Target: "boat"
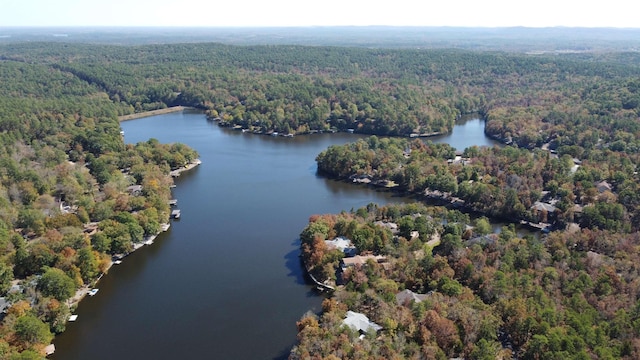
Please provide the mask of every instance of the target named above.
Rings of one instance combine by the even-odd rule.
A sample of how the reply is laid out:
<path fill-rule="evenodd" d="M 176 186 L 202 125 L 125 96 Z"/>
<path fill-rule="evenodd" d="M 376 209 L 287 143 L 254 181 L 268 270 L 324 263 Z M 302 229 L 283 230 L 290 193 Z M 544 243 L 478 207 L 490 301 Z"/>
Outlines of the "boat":
<path fill-rule="evenodd" d="M 88 293 L 89 296 L 93 296 L 96 295 L 99 290 L 100 289 L 95 288 L 93 289 L 91 289 Z"/>

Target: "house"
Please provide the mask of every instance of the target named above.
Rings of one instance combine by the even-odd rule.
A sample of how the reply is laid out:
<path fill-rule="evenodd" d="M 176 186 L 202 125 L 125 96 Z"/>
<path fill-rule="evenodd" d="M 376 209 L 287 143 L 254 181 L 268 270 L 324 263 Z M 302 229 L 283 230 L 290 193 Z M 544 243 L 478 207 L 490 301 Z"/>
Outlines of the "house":
<path fill-rule="evenodd" d="M 595 184 L 596 188 L 597 189 L 599 193 L 603 193 L 606 191 L 612 192 L 612 186 L 605 180 L 604 180 Z"/>
<path fill-rule="evenodd" d="M 367 174 L 363 174 L 361 175 L 353 175 L 349 178 L 355 183 L 368 184 L 370 184 L 372 180 L 372 176 Z"/>
<path fill-rule="evenodd" d="M 419 303 L 428 298 L 430 294 L 421 294 L 415 293 L 408 289 L 406 289 L 396 294 L 396 303 L 402 306 L 407 305 L 413 303 L 411 302 Z"/>
<path fill-rule="evenodd" d="M 325 244 L 326 244 L 328 249 L 332 250 L 333 249 L 337 249 L 343 252 L 347 256 L 355 256 L 357 252 L 356 248 L 353 244 L 351 240 L 343 237 L 338 237 L 332 240 L 325 240 Z"/>
<path fill-rule="evenodd" d="M 389 229 L 392 233 L 392 234 L 396 234 L 398 231 L 398 226 L 396 223 L 390 222 L 377 221 L 373 224 L 380 227 Z"/>
<path fill-rule="evenodd" d="M 467 244 L 470 245 L 475 244 L 486 245 L 496 243 L 498 239 L 499 238 L 497 234 L 486 234 L 488 235 L 477 236 L 472 238 L 468 240 Z"/>
<path fill-rule="evenodd" d="M 359 313 L 351 311 L 347 311 L 346 317 L 343 321 L 343 324 L 348 326 L 352 329 L 358 331 L 362 333 L 367 333 L 371 330 L 376 332 L 382 329 L 382 326 L 370 321 L 366 315 Z"/>
<path fill-rule="evenodd" d="M 546 223 L 555 221 L 557 214 L 557 208 L 553 205 L 549 203 L 545 202 L 536 201 L 531 208 L 533 211 L 534 216 L 536 216 L 539 222 Z"/>
<path fill-rule="evenodd" d="M 344 269 L 346 268 L 358 265 L 363 266 L 367 263 L 368 260 L 373 260 L 374 262 L 381 263 L 386 262 L 386 257 L 379 255 L 356 255 L 356 256 L 344 258 L 342 260 Z"/>
<path fill-rule="evenodd" d="M 5 313 L 8 309 L 10 305 L 10 304 L 5 297 L 0 297 L 0 313 Z"/>
<path fill-rule="evenodd" d="M 556 207 L 555 206 L 550 204 L 551 203 L 546 203 L 538 201 L 536 201 L 532 207 L 533 210 L 541 211 L 545 211 L 548 213 L 552 213 L 556 211 Z"/>
<path fill-rule="evenodd" d="M 84 227 L 83 232 L 89 236 L 91 236 L 98 232 L 99 226 L 97 222 L 92 222 L 84 225 Z"/>
<path fill-rule="evenodd" d="M 128 187 L 127 186 L 127 190 L 131 195 L 135 196 L 138 196 L 142 194 L 142 189 L 143 191 L 142 185 L 132 185 Z"/>

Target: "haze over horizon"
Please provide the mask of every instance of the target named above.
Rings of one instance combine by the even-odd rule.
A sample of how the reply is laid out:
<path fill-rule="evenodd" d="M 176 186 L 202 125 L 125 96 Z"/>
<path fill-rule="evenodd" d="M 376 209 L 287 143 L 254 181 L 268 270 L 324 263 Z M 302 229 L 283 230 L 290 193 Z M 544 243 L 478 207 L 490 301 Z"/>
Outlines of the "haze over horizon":
<path fill-rule="evenodd" d="M 249 0 L 239 3 L 224 1 L 183 0 L 179 3 L 167 0 L 114 0 L 107 2 L 92 2 L 76 0 L 9 0 L 0 14 L 0 27 L 277 27 L 318 26 L 411 26 L 492 27 L 584 27 L 639 28 L 639 24 L 627 0 L 610 0 L 606 4 L 589 2 L 540 0 L 535 3 L 514 2 L 503 0 L 489 0 L 482 2 L 470 0 L 454 0 L 429 4 L 406 0 L 397 0 L 393 2 L 354 0 L 350 1 L 330 0 L 301 2 L 290 0 L 273 0 L 269 1 Z"/>

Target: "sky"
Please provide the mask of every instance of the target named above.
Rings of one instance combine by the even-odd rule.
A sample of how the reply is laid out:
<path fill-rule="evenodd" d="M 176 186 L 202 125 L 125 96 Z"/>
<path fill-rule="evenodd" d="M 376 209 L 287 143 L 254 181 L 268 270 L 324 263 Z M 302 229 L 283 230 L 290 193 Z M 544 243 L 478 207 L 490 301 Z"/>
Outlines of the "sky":
<path fill-rule="evenodd" d="M 516 26 L 537 27 L 563 26 L 570 27 L 640 27 L 640 23 L 633 0 L 579 1 L 571 0 L 337 0 L 148 0 L 3 0 L 0 9 L 0 27 L 7 26 L 145 26 L 200 27 L 325 26 L 364 26 L 368 25 L 500 27 Z"/>

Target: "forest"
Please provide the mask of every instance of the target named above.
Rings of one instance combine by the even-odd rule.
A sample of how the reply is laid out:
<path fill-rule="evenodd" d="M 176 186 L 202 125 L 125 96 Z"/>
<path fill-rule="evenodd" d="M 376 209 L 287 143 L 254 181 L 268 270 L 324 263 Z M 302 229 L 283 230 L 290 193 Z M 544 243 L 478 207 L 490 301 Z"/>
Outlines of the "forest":
<path fill-rule="evenodd" d="M 322 238 L 334 233 L 353 237 L 361 252 L 387 256 L 392 265 L 364 267 L 344 278 L 346 286 L 325 304 L 325 316 L 303 318 L 297 356 L 393 357 L 490 356 L 509 345 L 512 352 L 526 357 L 539 351 L 586 356 L 635 358 L 637 347 L 634 263 L 639 217 L 638 167 L 640 96 L 640 60 L 637 52 L 602 53 L 534 54 L 437 49 L 277 45 L 238 46 L 210 43 L 161 44 L 124 46 L 55 42 L 0 43 L 0 291 L 5 311 L 0 329 L 0 359 L 39 359 L 55 334 L 63 331 L 70 311 L 67 301 L 107 270 L 114 256 L 126 254 L 147 237 L 156 234 L 169 217 L 171 172 L 196 160 L 197 151 L 181 144 L 162 144 L 155 140 L 124 145 L 117 116 L 180 105 L 201 109 L 217 124 L 259 134 L 294 136 L 339 130 L 376 136 L 341 147 L 333 147 L 318 156 L 319 172 L 340 178 L 363 179 L 423 196 L 463 202 L 465 208 L 493 217 L 549 224 L 556 230 L 576 223 L 577 233 L 554 231 L 541 241 L 531 238 L 521 239 L 507 228 L 497 240 L 468 244 L 481 231 L 459 226 L 487 227 L 457 211 L 391 208 L 388 213 L 378 213 L 378 206 L 339 215 L 343 220 L 322 215 Z M 450 132 L 457 117 L 476 112 L 487 120 L 485 133 L 511 146 L 491 149 L 456 149 L 423 141 L 421 137 Z M 342 348 L 353 335 L 336 326 L 346 304 L 384 325 L 382 343 L 365 336 L 357 349 Z M 434 299 L 416 309 L 392 306 L 391 293 L 406 289 L 433 294 Z M 314 240 L 305 251 L 319 263 L 311 270 L 328 279 L 342 255 L 313 249 Z M 401 222 L 398 236 L 367 222 L 373 220 Z M 442 237 L 441 244 L 430 249 L 429 242 L 434 233 Z M 316 335 L 326 340 L 313 348 Z M 487 324 L 472 323 L 486 318 Z"/>
<path fill-rule="evenodd" d="M 117 117 L 123 110 L 122 105 L 112 102 L 102 90 L 70 74 L 46 65 L 2 60 L 0 64 L 0 188 L 0 286 L 2 321 L 0 328 L 0 359 L 42 359 L 45 348 L 56 334 L 64 331 L 77 290 L 89 287 L 112 265 L 112 256 L 124 256 L 146 238 L 160 233 L 162 224 L 168 222 L 171 178 L 168 173 L 195 160 L 198 152 L 180 144 L 161 144 L 155 140 L 133 145 L 124 144 Z"/>
<path fill-rule="evenodd" d="M 503 227 L 499 234 L 494 234 L 486 218 L 472 219 L 459 211 L 413 203 L 402 205 L 368 205 L 355 211 L 311 216 L 300 236 L 303 260 L 312 273 L 325 284 L 339 285 L 324 299 L 321 314 L 309 312 L 298 321 L 298 342 L 291 352 L 290 359 L 553 359 L 634 359 L 640 356 L 640 313 L 638 267 L 638 233 L 626 234 L 597 229 L 574 232 L 553 232 L 543 238 L 530 234 L 519 237 L 513 225 Z M 364 262 L 347 261 L 356 257 L 325 242 L 337 237 L 350 239 Z M 346 322 L 350 311 L 362 314 L 377 327 L 353 326 Z"/>
<path fill-rule="evenodd" d="M 640 221 L 638 167 L 639 155 L 603 148 L 586 150 L 578 146 L 562 147 L 556 152 L 542 149 L 531 150 L 509 146 L 488 148 L 472 147 L 459 151 L 446 144 L 435 144 L 417 139 L 383 138 L 373 137 L 341 146 L 332 146 L 317 156 L 318 171 L 331 177 L 359 182 L 364 180 L 385 189 L 390 182 L 396 185 L 393 189 L 417 196 L 426 200 L 445 202 L 452 206 L 515 222 L 523 221 L 538 224 L 547 224 L 550 228 L 563 229 L 572 224 L 585 228 L 595 228 L 625 232 L 637 232 Z"/>

